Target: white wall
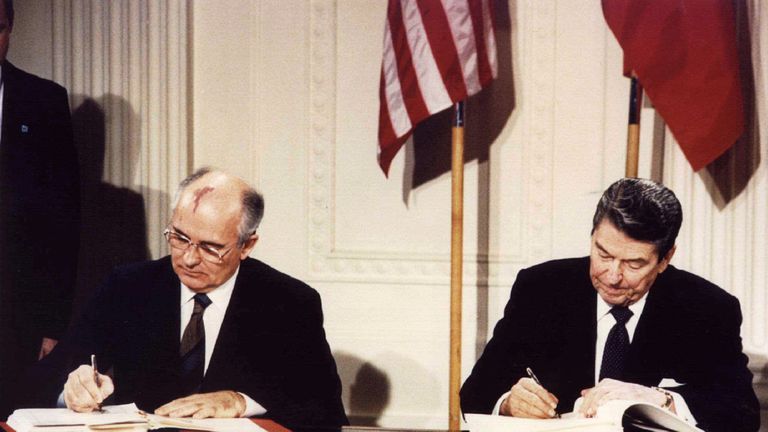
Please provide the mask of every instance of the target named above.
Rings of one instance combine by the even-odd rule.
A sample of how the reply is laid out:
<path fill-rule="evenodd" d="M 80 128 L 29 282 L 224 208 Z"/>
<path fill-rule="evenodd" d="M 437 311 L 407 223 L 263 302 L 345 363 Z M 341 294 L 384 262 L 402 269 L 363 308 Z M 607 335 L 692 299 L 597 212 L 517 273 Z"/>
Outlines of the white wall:
<path fill-rule="evenodd" d="M 52 8 L 49 1 L 33 0 L 14 3 L 16 26 L 12 29 L 11 42 L 8 54 L 8 59 L 29 72 L 41 76 L 52 78 L 52 72 Z"/>
<path fill-rule="evenodd" d="M 167 0 L 153 10 L 146 1 L 133 3 L 149 17 L 174 15 L 167 11 L 178 9 L 188 18 L 167 41 L 188 41 L 186 74 L 158 85 L 188 95 L 187 109 L 172 117 L 160 115 L 178 107 L 162 104 L 159 112 L 140 110 L 158 96 L 128 103 L 146 122 L 155 121 L 138 146 L 159 156 L 151 174 L 127 185 L 116 173 L 104 180 L 133 188 L 146 195 L 147 184 L 170 184 L 185 168 L 212 164 L 244 176 L 264 191 L 267 209 L 255 256 L 310 283 L 322 293 L 329 340 L 338 361 L 347 411 L 358 422 L 375 422 L 386 426 L 443 427 L 447 424 L 450 197 L 450 175 L 435 162 L 424 169 L 414 158 L 424 147 L 407 146 L 396 158 L 388 179 L 376 165 L 379 67 L 386 2 L 379 0 Z M 621 75 L 621 50 L 604 22 L 599 1 L 547 1 L 498 1 L 500 77 L 491 88 L 469 101 L 465 198 L 465 263 L 463 371 L 465 378 L 501 313 L 518 269 L 549 258 L 587 254 L 591 214 L 602 189 L 623 175 L 628 83 Z M 768 352 L 763 324 L 766 311 L 765 246 L 748 233 L 766 233 L 765 162 L 746 182 L 746 191 L 726 205 L 712 192 L 712 176 L 691 173 L 670 135 L 656 134 L 657 150 L 651 145 L 660 123 L 649 106 L 643 109 L 640 175 L 661 178 L 678 192 L 687 211 L 676 264 L 709 277 L 743 299 L 745 344 L 759 373 Z M 748 0 L 753 32 L 755 87 L 761 121 L 756 131 L 757 153 L 765 161 L 768 40 L 766 8 L 756 0 Z M 171 118 L 189 128 L 187 133 L 160 141 L 155 137 Z M 61 0 L 58 13 L 65 15 L 92 3 L 88 0 Z M 148 213 L 147 230 L 155 233 L 164 225 L 163 212 Z M 148 47 L 164 47 L 162 39 L 149 33 L 142 37 Z M 118 33 L 133 30 L 112 20 L 107 26 Z M 432 124 L 428 136 L 435 137 L 448 128 Z M 447 151 L 434 141 L 432 153 L 444 158 Z M 171 55 L 160 50 L 158 66 L 167 65 Z M 190 158 L 183 163 L 160 150 Z M 75 39 L 62 29 L 52 37 Z M 650 163 L 654 156 L 664 161 L 663 167 Z M 154 257 L 164 252 L 159 246 L 150 251 Z M 417 185 L 420 174 L 432 179 Z M 732 161 L 731 175 L 741 167 Z"/>

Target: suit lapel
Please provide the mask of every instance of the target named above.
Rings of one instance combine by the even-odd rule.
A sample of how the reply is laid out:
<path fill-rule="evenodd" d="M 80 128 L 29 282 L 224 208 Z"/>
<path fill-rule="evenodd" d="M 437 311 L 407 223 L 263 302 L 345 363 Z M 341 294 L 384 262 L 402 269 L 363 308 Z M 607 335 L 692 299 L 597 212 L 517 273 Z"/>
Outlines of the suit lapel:
<path fill-rule="evenodd" d="M 259 304 L 252 299 L 257 293 L 256 278 L 252 275 L 251 267 L 248 260 L 244 260 L 241 265 L 225 315 L 214 348 L 209 365 L 202 384 L 204 390 L 212 389 L 211 384 L 219 385 L 225 381 L 223 377 L 232 375 L 231 371 L 236 370 L 240 367 L 237 353 L 242 348 L 241 344 L 244 339 L 242 333 L 255 331 L 260 327 L 256 323 L 261 313 L 254 307 Z"/>
<path fill-rule="evenodd" d="M 669 303 L 665 298 L 663 277 L 659 277 L 647 295 L 646 304 L 635 331 L 630 348 L 628 363 L 626 367 L 626 379 L 645 385 L 657 385 L 662 377 L 662 373 L 659 364 L 660 354 L 668 351 L 664 347 L 667 336 L 665 325 L 671 312 Z"/>

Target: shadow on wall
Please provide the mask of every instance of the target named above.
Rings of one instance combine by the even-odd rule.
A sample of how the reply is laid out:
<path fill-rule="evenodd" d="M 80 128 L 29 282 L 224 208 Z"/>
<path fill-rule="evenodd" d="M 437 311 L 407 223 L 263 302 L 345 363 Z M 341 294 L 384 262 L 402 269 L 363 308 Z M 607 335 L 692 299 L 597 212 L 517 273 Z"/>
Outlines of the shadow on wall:
<path fill-rule="evenodd" d="M 343 388 L 342 398 L 351 426 L 381 426 L 383 416 L 390 403 L 392 395 L 395 391 L 389 376 L 395 371 L 400 379 L 407 381 L 407 385 L 397 391 L 398 410 L 396 422 L 407 424 L 412 428 L 419 428 L 434 421 L 434 417 L 446 415 L 441 404 L 447 390 L 435 376 L 434 372 L 410 358 L 393 352 L 388 352 L 378 355 L 373 360 L 366 360 L 346 352 L 339 351 L 334 354 Z M 389 423 L 395 415 L 388 413 Z"/>
<path fill-rule="evenodd" d="M 515 37 L 511 23 L 516 21 L 516 1 L 494 0 L 495 22 L 495 37 L 497 45 L 498 76 L 490 86 L 468 100 L 466 105 L 464 162 L 478 160 L 477 205 L 477 282 L 476 359 L 482 354 L 488 335 L 488 290 L 490 234 L 490 199 L 492 186 L 491 181 L 492 177 L 490 160 L 492 144 L 499 139 L 516 106 L 516 96 L 514 78 L 512 44 Z M 416 127 L 413 136 L 405 145 L 405 166 L 402 193 L 406 205 L 413 190 L 451 171 L 451 123 L 453 116 L 453 107 L 427 119 Z"/>
<path fill-rule="evenodd" d="M 759 124 L 757 118 L 754 73 L 752 63 L 750 30 L 746 4 L 744 0 L 735 1 L 736 7 L 740 74 L 744 99 L 744 134 L 730 149 L 699 173 L 713 201 L 720 210 L 724 209 L 728 204 L 745 190 L 749 182 L 756 172 L 761 162 L 761 152 Z"/>
<path fill-rule="evenodd" d="M 121 179 L 123 184 L 130 184 L 136 170 L 140 143 L 130 141 L 139 136 L 138 120 L 129 103 L 118 96 L 107 95 L 97 100 L 81 96 L 73 98 L 81 101 L 73 111 L 72 118 L 75 144 L 78 150 L 81 174 L 81 224 L 80 247 L 77 283 L 72 316 L 78 316 L 88 298 L 116 265 L 149 259 L 147 243 L 144 198 L 138 193 L 127 188 L 119 187 L 104 181 L 105 156 L 113 155 L 112 159 L 120 161 L 118 167 L 112 167 L 111 179 Z M 110 149 L 106 148 L 108 134 Z"/>
<path fill-rule="evenodd" d="M 334 356 L 343 387 L 343 402 L 351 424 L 361 426 L 379 426 L 379 420 L 384 410 L 389 403 L 391 387 L 389 379 L 385 373 L 372 364 L 348 353 L 336 352 Z"/>

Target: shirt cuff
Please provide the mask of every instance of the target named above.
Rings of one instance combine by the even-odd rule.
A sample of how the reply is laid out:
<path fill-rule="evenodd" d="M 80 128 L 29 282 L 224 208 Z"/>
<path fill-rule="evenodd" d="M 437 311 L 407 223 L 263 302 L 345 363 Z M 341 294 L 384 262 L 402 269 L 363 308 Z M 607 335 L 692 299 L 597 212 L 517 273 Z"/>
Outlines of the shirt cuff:
<path fill-rule="evenodd" d="M 62 391 L 59 395 L 57 400 L 57 404 L 56 407 L 59 408 L 66 408 L 66 403 L 64 399 L 64 392 L 62 389 Z"/>
<path fill-rule="evenodd" d="M 491 413 L 491 415 L 499 415 L 500 413 L 500 408 L 505 399 L 507 398 L 510 393 L 510 391 L 508 391 L 503 394 L 497 401 Z"/>
<path fill-rule="evenodd" d="M 244 413 L 241 417 L 249 417 L 261 415 L 265 414 L 267 411 L 266 409 L 247 395 L 243 393 L 238 392 L 244 399 L 246 404 Z"/>

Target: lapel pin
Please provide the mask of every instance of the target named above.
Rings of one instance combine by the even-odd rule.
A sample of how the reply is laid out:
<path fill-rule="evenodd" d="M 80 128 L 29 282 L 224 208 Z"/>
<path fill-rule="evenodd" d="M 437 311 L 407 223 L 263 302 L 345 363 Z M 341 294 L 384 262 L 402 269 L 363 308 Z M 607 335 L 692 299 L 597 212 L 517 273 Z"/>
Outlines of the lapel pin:
<path fill-rule="evenodd" d="M 22 126 L 21 124 L 21 133 L 27 133 L 29 132 L 29 128 L 28 126 L 23 124 Z"/>

